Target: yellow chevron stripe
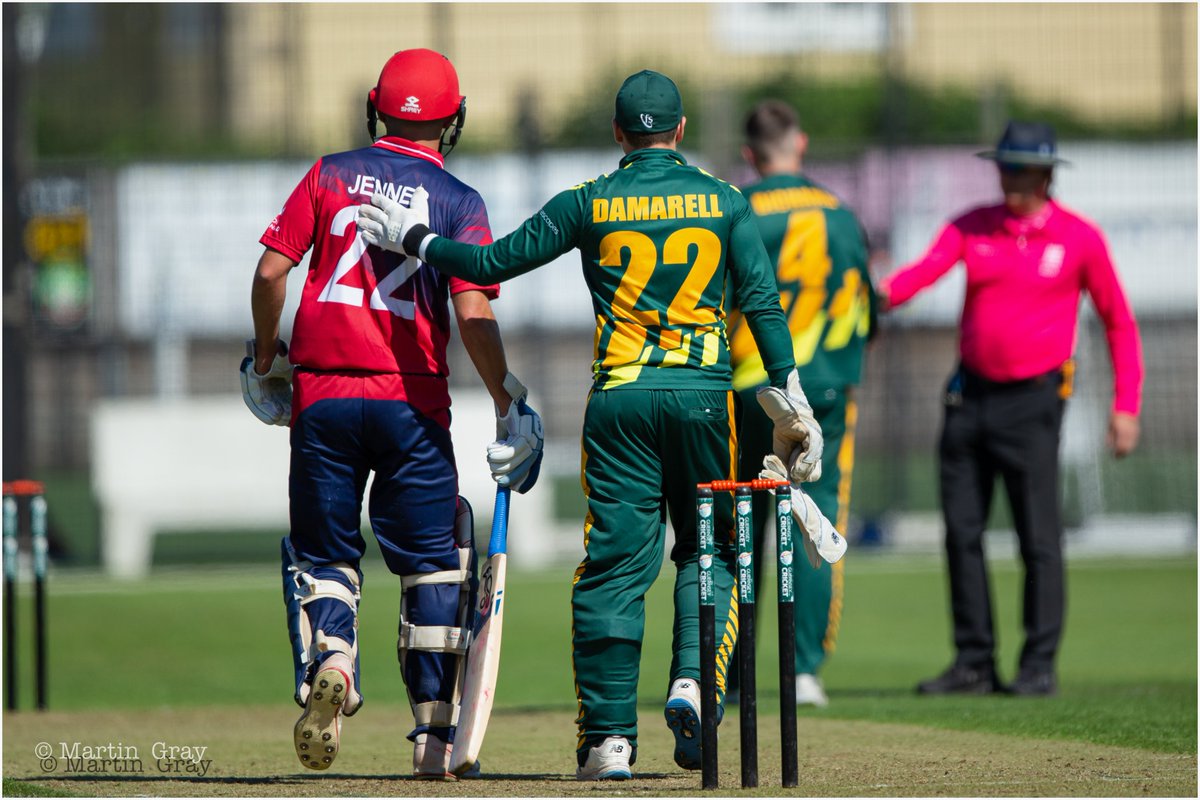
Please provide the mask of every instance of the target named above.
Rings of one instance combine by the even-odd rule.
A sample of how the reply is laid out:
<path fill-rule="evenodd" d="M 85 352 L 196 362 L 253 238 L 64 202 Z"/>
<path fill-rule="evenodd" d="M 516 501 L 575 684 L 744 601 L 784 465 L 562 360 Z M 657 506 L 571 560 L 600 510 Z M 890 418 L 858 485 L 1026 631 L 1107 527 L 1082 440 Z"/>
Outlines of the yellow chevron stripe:
<path fill-rule="evenodd" d="M 727 391 L 727 417 L 729 429 L 728 439 L 729 451 L 729 468 L 728 475 L 730 479 L 736 479 L 738 466 L 738 441 L 736 423 L 735 395 L 734 391 Z"/>
<path fill-rule="evenodd" d="M 575 627 L 573 622 L 571 631 L 572 669 L 574 690 L 576 695 L 578 711 L 577 716 L 575 721 L 578 727 L 577 749 L 582 748 L 586 742 L 587 736 L 583 725 L 584 713 L 582 698 L 574 665 L 574 649 Z M 583 567 L 582 563 L 580 569 L 577 573 L 577 577 L 581 572 Z"/>
<path fill-rule="evenodd" d="M 703 345 L 701 360 L 701 367 L 710 366 L 717 363 L 720 351 L 721 336 L 713 332 L 703 333 L 701 337 Z"/>
<path fill-rule="evenodd" d="M 847 395 L 845 413 L 845 432 L 839 450 L 837 459 L 839 468 L 841 474 L 838 486 L 838 505 L 836 527 L 839 532 L 844 532 L 848 523 L 854 456 L 855 437 L 858 411 L 856 402 Z"/>
<path fill-rule="evenodd" d="M 842 559 L 831 565 L 831 596 L 827 628 L 822 643 L 825 654 L 831 654 L 835 652 L 839 633 L 843 607 L 844 581 L 844 557 Z"/>
<path fill-rule="evenodd" d="M 738 612 L 739 607 L 736 581 L 732 588 L 729 605 L 729 610 L 724 633 L 716 654 L 717 692 L 719 698 L 724 696 L 727 685 L 726 678 L 733 649 L 737 641 L 739 629 Z"/>
<path fill-rule="evenodd" d="M 584 722 L 584 709 L 576 671 L 574 653 L 575 627 L 573 619 L 571 631 L 571 653 L 572 675 L 578 708 L 577 717 L 575 721 L 578 727 L 577 749 L 583 747 L 587 738 Z M 589 504 L 589 509 L 583 525 L 585 555 L 574 573 L 572 584 L 573 590 L 585 572 L 588 561 L 587 550 L 594 521 Z M 588 456 L 584 438 L 581 433 L 580 443 L 581 455 L 580 478 L 581 484 L 586 500 L 589 496 L 589 488 L 586 477 L 586 467 Z"/>
<path fill-rule="evenodd" d="M 854 458 L 854 445 L 858 411 L 855 401 L 850 397 L 848 392 L 845 411 L 845 431 L 838 454 L 838 463 L 840 471 L 840 478 L 838 486 L 838 504 L 836 529 L 844 535 L 848 522 Z M 823 648 L 827 654 L 835 653 L 844 603 L 844 558 L 831 565 L 831 596 L 827 626 L 823 641 Z"/>
<path fill-rule="evenodd" d="M 590 488 L 587 481 L 586 472 L 586 467 L 588 459 L 588 453 L 582 432 L 580 438 L 580 451 L 581 455 L 580 470 L 580 482 L 586 503 L 590 497 Z M 594 524 L 594 519 L 588 502 L 588 510 L 585 518 L 583 530 L 584 534 L 584 548 L 586 553 L 590 539 L 590 533 Z M 581 572 L 577 570 L 576 583 Z M 589 391 L 588 400 L 590 402 L 592 391 Z"/>

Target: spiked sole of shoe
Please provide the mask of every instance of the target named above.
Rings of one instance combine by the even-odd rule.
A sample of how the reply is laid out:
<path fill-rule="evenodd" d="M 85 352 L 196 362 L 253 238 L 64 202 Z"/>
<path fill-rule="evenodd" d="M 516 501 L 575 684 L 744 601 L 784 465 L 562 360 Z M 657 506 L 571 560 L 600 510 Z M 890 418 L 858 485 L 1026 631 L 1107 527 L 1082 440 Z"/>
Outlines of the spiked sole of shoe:
<path fill-rule="evenodd" d="M 698 770 L 701 766 L 701 757 L 699 733 L 699 718 L 690 704 L 681 699 L 669 700 L 664 712 L 668 727 L 674 735 L 675 739 L 674 759 L 678 766 L 687 770 Z"/>
<path fill-rule="evenodd" d="M 349 684 L 349 678 L 337 668 L 326 668 L 319 671 L 314 678 L 305 711 L 296 723 L 294 730 L 294 740 L 297 755 L 303 765 L 314 770 L 328 769 L 338 754 L 339 746 L 339 717 Z"/>

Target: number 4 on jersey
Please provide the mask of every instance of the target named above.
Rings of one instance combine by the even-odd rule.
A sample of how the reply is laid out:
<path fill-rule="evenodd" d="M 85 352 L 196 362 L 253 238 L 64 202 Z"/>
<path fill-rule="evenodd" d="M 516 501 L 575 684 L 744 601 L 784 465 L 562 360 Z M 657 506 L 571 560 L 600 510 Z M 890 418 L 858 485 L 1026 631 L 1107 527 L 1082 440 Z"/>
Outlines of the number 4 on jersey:
<path fill-rule="evenodd" d="M 343 285 L 339 282 L 361 263 L 366 274 L 374 277 L 370 261 L 362 262 L 367 246 L 355 227 L 356 206 L 349 206 L 336 213 L 331 226 L 331 234 L 345 237 L 347 226 L 355 230 L 349 238 L 349 245 L 337 263 L 333 274 L 318 297 L 318 302 L 330 302 L 359 307 L 363 305 L 364 289 Z M 370 308 L 374 310 L 386 310 L 398 317 L 411 320 L 415 318 L 415 305 L 412 301 L 399 299 L 391 296 L 419 270 L 421 263 L 417 258 L 409 256 L 377 283 L 370 297 Z"/>

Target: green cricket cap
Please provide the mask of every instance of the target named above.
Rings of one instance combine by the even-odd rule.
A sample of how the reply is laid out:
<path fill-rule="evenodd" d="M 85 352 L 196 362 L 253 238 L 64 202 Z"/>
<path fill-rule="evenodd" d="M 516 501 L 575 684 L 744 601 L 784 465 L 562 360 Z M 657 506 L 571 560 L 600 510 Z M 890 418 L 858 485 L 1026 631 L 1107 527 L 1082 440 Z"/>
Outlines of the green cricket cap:
<path fill-rule="evenodd" d="M 682 100 L 676 84 L 667 76 L 651 70 L 643 70 L 630 76 L 625 80 L 616 96 L 615 107 L 615 118 L 619 127 L 623 130 L 635 133 L 655 133 L 673 130 L 680 122 L 683 116 Z"/>

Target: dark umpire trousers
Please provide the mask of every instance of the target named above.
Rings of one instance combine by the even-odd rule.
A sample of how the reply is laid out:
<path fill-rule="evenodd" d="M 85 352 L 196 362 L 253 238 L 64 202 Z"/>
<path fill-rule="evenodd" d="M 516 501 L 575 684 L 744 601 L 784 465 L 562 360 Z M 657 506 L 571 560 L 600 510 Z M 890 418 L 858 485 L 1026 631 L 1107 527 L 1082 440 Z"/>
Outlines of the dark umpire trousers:
<path fill-rule="evenodd" d="M 1020 658 L 1021 670 L 1052 670 L 1063 627 L 1065 600 L 1058 456 L 1063 411 L 1069 391 L 1061 369 L 1019 382 L 992 382 L 961 368 L 947 387 L 944 425 L 940 442 L 940 488 L 946 535 L 946 544 L 957 664 L 974 668 L 993 666 L 995 641 L 988 576 L 982 543 L 997 475 L 1001 477 L 1008 495 L 1025 570 L 1023 618 L 1025 641 Z"/>

